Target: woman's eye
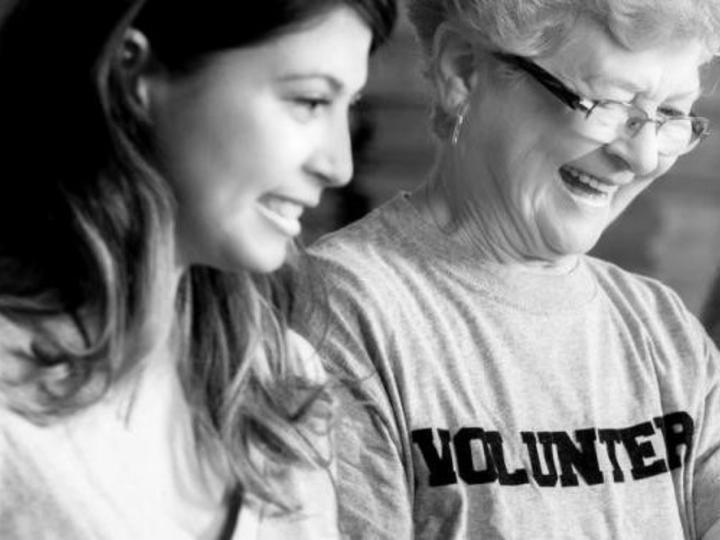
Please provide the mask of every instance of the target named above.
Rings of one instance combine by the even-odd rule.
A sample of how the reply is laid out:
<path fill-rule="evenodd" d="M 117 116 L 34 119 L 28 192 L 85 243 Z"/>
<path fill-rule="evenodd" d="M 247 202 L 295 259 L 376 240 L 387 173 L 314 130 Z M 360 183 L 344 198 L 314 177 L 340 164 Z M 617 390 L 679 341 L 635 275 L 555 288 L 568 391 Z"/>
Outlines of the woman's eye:
<path fill-rule="evenodd" d="M 686 116 L 686 113 L 676 108 L 667 106 L 662 106 L 657 109 L 657 113 L 662 116 L 666 118 L 674 118 Z"/>
<path fill-rule="evenodd" d="M 294 99 L 295 104 L 305 112 L 310 115 L 314 115 L 320 112 L 324 108 L 330 105 L 331 101 L 329 99 L 320 97 L 299 97 Z"/>

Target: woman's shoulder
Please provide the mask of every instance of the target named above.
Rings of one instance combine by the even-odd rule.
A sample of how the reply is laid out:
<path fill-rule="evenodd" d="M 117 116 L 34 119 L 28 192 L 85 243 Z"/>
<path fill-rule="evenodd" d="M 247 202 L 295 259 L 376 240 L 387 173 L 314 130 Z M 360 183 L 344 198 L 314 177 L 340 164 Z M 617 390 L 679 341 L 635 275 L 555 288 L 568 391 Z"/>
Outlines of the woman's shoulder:
<path fill-rule="evenodd" d="M 80 480 L 81 471 L 68 456 L 72 455 L 73 445 L 65 430 L 58 426 L 40 425 L 5 407 L 0 408 L 0 538 L 71 538 L 76 539 L 97 538 L 85 529 L 85 518 L 93 512 L 88 504 L 87 513 L 79 517 L 77 502 L 82 499 L 83 488 L 76 487 L 86 483 Z"/>
<path fill-rule="evenodd" d="M 312 245 L 296 269 L 297 288 L 304 292 L 306 288 L 319 294 L 321 298 L 326 294 L 341 304 L 354 303 L 367 307 L 386 304 L 388 297 L 401 290 L 415 277 L 424 274 L 428 259 L 420 255 L 408 242 L 406 237 L 392 224 L 389 216 L 396 212 L 392 201 L 377 209 L 364 218 L 338 231 L 325 236 Z"/>
<path fill-rule="evenodd" d="M 695 314 L 687 307 L 682 299 L 674 290 L 657 279 L 627 271 L 611 263 L 588 258 L 589 263 L 596 278 L 605 300 L 613 305 L 613 310 L 636 331 L 651 337 L 657 347 L 663 346 L 683 357 L 701 354 L 716 357 L 717 353 L 708 336 Z"/>
<path fill-rule="evenodd" d="M 351 267 L 366 267 L 387 259 L 393 254 L 403 250 L 408 229 L 413 228 L 407 223 L 414 219 L 409 210 L 409 205 L 403 192 L 375 209 L 358 220 L 338 230 L 325 235 L 312 245 L 309 251 L 313 257 L 321 260 L 334 262 Z"/>
<path fill-rule="evenodd" d="M 37 473 L 40 454 L 53 451 L 53 444 L 48 444 L 48 439 L 40 427 L 13 409 L 10 405 L 9 400 L 0 399 L 0 488 L 3 494 L 0 498 L 0 516 L 14 505 L 13 500 L 21 499 L 33 493 L 40 493 L 32 487 L 40 482 L 41 476 Z M 9 492 L 13 497 L 6 497 Z"/>
<path fill-rule="evenodd" d="M 680 297 L 672 288 L 655 278 L 634 272 L 626 270 L 613 263 L 592 257 L 586 257 L 587 264 L 596 278 L 601 289 L 609 296 L 625 303 L 636 304 L 655 312 L 659 310 L 665 311 L 669 309 L 679 315 L 689 313 L 689 311 Z"/>

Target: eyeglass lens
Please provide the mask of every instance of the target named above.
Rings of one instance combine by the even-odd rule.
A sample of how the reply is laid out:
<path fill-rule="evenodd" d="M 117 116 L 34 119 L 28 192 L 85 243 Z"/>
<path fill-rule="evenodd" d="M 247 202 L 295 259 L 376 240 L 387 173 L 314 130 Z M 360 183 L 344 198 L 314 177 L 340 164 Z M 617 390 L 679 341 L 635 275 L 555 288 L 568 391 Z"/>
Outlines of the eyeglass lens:
<path fill-rule="evenodd" d="M 663 154 L 674 155 L 684 153 L 692 149 L 697 143 L 700 134 L 705 128 L 695 126 L 693 118 L 686 117 L 676 118 L 666 118 L 659 121 L 652 119 L 648 119 L 646 114 L 641 110 L 628 104 L 617 102 L 601 102 L 591 109 L 585 119 L 585 130 L 587 135 L 602 142 L 610 142 L 618 137 L 635 136 L 647 123 L 655 124 L 656 128 L 658 151 Z"/>

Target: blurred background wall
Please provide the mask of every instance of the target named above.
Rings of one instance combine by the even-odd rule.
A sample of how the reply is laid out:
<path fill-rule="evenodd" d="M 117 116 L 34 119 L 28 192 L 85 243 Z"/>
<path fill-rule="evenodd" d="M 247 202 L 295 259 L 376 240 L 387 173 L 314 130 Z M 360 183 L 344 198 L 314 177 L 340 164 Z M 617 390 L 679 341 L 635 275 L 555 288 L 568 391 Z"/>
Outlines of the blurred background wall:
<path fill-rule="evenodd" d="M 693 312 L 699 313 L 720 262 L 720 92 L 711 92 L 701 99 L 696 109 L 697 113 L 711 118 L 711 134 L 695 151 L 681 158 L 672 170 L 644 192 L 606 232 L 592 254 L 616 263 L 624 268 L 660 279 L 677 291 Z M 401 190 L 411 190 L 423 181 L 433 161 L 434 143 L 428 126 L 429 96 L 426 84 L 421 75 L 422 66 L 411 28 L 403 18 L 391 42 L 373 58 L 368 86 L 364 98 L 354 114 L 353 123 L 356 169 L 355 179 L 346 189 L 327 192 L 320 207 L 307 216 L 304 240 L 308 245 L 320 235 L 357 219 Z M 710 68 L 707 79 L 710 87 L 720 79 L 720 65 Z"/>

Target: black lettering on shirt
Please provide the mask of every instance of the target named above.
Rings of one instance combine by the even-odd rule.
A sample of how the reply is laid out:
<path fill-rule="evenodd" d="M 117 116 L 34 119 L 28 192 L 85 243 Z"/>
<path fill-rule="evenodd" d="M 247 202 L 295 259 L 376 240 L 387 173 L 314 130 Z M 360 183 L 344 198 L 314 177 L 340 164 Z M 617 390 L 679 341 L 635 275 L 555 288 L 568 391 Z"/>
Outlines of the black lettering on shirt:
<path fill-rule="evenodd" d="M 485 439 L 490 449 L 497 472 L 500 485 L 519 485 L 529 483 L 528 475 L 525 469 L 520 468 L 511 473 L 508 472 L 505 457 L 502 437 L 498 431 L 487 431 L 485 434 Z"/>
<path fill-rule="evenodd" d="M 625 428 L 590 428 L 573 431 L 523 431 L 515 438 L 477 426 L 460 427 L 453 435 L 449 429 L 424 428 L 412 430 L 412 440 L 428 470 L 427 478 L 416 477 L 416 482 L 425 482 L 432 487 L 452 485 L 461 481 L 470 485 L 497 483 L 504 486 L 518 486 L 531 483 L 544 488 L 579 486 L 581 477 L 584 484 L 591 486 L 608 481 L 623 483 L 629 478 L 638 481 L 682 467 L 688 460 L 693 448 L 694 424 L 692 417 L 685 412 L 679 411 Z M 603 471 L 598 456 L 598 449 L 608 457 L 603 465 L 612 469 Z M 509 470 L 508 456 L 521 460 L 520 466 L 514 462 Z M 660 447 L 665 444 L 665 458 L 660 453 Z"/>
<path fill-rule="evenodd" d="M 669 470 L 673 470 L 679 468 L 690 456 L 692 449 L 692 444 L 694 432 L 694 423 L 692 418 L 685 412 L 681 411 L 668 414 L 663 417 L 654 419 L 655 424 L 662 432 L 664 438 L 667 451 L 667 458 Z M 680 457 L 679 450 L 681 446 L 685 446 L 684 459 Z"/>
<path fill-rule="evenodd" d="M 460 477 L 468 484 L 482 484 L 495 482 L 498 477 L 493 458 L 486 441 L 484 430 L 480 428 L 463 428 L 457 432 L 454 438 L 454 443 L 459 473 Z M 473 458 L 473 443 L 480 446 L 485 459 L 485 469 L 480 469 L 476 468 L 476 464 Z"/>
<path fill-rule="evenodd" d="M 597 453 L 595 448 L 596 434 L 595 429 L 576 430 L 575 437 L 579 444 L 578 448 L 566 432 L 552 432 L 548 434 L 556 447 L 561 469 L 561 474 L 560 478 L 562 486 L 577 486 L 579 482 L 575 471 L 579 472 L 588 485 L 599 484 L 603 482 L 603 475 L 599 468 Z M 546 433 L 538 433 L 541 442 L 546 435 Z"/>
<path fill-rule="evenodd" d="M 439 453 L 436 449 L 433 439 L 433 429 L 428 429 L 413 430 L 412 435 L 412 442 L 417 444 L 428 468 L 430 472 L 428 482 L 430 486 L 441 486 L 457 483 L 457 477 L 453 467 L 452 454 L 450 448 L 450 433 L 448 430 L 438 429 L 437 431 L 441 449 Z"/>
<path fill-rule="evenodd" d="M 646 478 L 667 472 L 667 468 L 663 459 L 657 459 L 649 463 L 645 461 L 656 456 L 655 451 L 650 440 L 639 442 L 638 438 L 651 436 L 655 434 L 653 426 L 650 422 L 646 422 L 624 429 L 620 430 L 620 436 L 629 456 L 632 465 L 631 472 L 633 479 L 637 480 Z"/>
<path fill-rule="evenodd" d="M 521 437 L 528 450 L 533 478 L 538 485 L 544 487 L 552 487 L 557 485 L 559 479 L 554 457 L 552 441 L 549 437 L 544 437 L 541 443 L 543 450 L 545 465 L 547 472 L 543 471 L 537 447 L 537 439 L 535 433 L 531 432 L 521 432 Z"/>
<path fill-rule="evenodd" d="M 626 481 L 622 470 L 618 462 L 615 445 L 622 442 L 619 430 L 611 429 L 600 429 L 598 432 L 600 442 L 606 445 L 607 454 L 613 468 L 613 479 L 617 484 Z"/>

